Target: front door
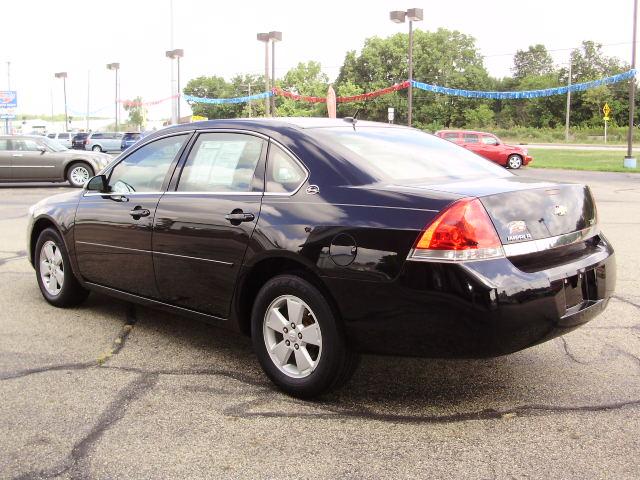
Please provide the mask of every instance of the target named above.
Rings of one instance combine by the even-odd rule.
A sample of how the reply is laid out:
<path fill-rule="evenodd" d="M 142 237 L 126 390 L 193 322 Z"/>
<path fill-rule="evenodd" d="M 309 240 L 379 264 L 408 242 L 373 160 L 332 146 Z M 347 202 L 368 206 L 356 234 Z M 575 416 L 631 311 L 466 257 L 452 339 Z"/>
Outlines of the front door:
<path fill-rule="evenodd" d="M 206 132 L 199 135 L 192 148 L 173 190 L 167 192 L 160 200 L 154 222 L 153 253 L 158 288 L 162 301 L 227 319 L 236 280 L 247 246 L 259 217 L 262 199 L 264 158 L 266 154 L 266 140 L 247 133 Z"/>
<path fill-rule="evenodd" d="M 12 178 L 15 180 L 23 180 L 42 181 L 56 179 L 59 177 L 60 161 L 58 157 L 47 148 L 43 142 L 35 139 L 36 138 L 15 138 L 11 140 L 12 146 Z"/>
<path fill-rule="evenodd" d="M 0 138 L 0 181 L 5 181 L 10 180 L 12 176 L 11 173 L 12 153 L 11 150 L 11 140 L 7 138 Z"/>
<path fill-rule="evenodd" d="M 157 204 L 166 188 L 172 171 L 191 133 L 164 137 L 147 144 L 128 155 L 108 172 L 110 193 L 85 193 L 78 205 L 74 231 L 77 260 L 81 274 L 86 281 L 148 297 L 157 297 L 151 250 L 152 227 Z"/>

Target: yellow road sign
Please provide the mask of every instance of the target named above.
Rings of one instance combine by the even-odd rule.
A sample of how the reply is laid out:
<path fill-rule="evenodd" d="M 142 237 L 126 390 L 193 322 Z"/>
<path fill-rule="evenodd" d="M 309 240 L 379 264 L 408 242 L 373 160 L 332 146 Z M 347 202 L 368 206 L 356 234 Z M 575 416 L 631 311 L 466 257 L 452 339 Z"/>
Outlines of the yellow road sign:
<path fill-rule="evenodd" d="M 611 109 L 608 104 L 609 103 L 605 103 L 602 110 L 604 114 L 605 119 L 609 120 L 608 119 L 609 115 L 611 111 Z"/>
<path fill-rule="evenodd" d="M 602 119 L 605 121 L 609 121 L 610 119 L 610 117 L 606 116 Z"/>

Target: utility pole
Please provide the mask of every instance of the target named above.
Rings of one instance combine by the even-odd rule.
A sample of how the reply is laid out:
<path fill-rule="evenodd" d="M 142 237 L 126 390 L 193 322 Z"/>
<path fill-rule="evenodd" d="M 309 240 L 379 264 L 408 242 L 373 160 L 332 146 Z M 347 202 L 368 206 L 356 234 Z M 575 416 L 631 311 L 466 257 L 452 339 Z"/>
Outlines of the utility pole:
<path fill-rule="evenodd" d="M 623 163 L 624 167 L 629 168 L 637 168 L 637 162 L 635 157 L 633 157 L 633 135 L 634 125 L 636 79 L 634 74 L 630 80 L 629 91 L 629 125 L 627 139 L 627 153 Z M 636 48 L 637 26 L 637 18 L 638 0 L 634 0 L 632 44 L 632 51 L 631 68 L 635 70 L 636 64 Z"/>
<path fill-rule="evenodd" d="M 269 33 L 257 33 L 257 40 L 265 43 L 265 73 L 264 77 L 265 83 L 265 89 L 266 91 L 270 90 L 269 69 L 269 42 L 270 38 Z M 265 116 L 270 116 L 270 104 L 271 102 L 269 97 L 265 97 Z"/>
<path fill-rule="evenodd" d="M 90 70 L 88 70 L 87 79 L 87 97 L 86 118 L 86 131 L 89 132 L 90 124 L 89 126 L 90 105 Z"/>
<path fill-rule="evenodd" d="M 251 91 L 253 84 L 249 83 L 245 85 L 240 85 L 241 88 L 246 88 L 248 96 L 251 96 Z M 252 104 L 251 100 L 249 100 L 248 105 L 249 108 L 248 115 L 249 118 L 252 118 Z"/>
<path fill-rule="evenodd" d="M 8 87 L 7 90 L 11 91 L 11 85 L 10 66 L 11 62 L 7 60 L 7 83 Z M 7 135 L 11 133 L 11 128 L 9 118 L 5 118 L 5 132 Z"/>
<path fill-rule="evenodd" d="M 572 65 L 573 49 L 569 54 L 568 82 L 567 86 L 568 86 L 566 105 L 565 133 L 565 142 L 569 142 L 569 135 L 570 113 L 571 92 L 570 90 L 572 83 Z"/>

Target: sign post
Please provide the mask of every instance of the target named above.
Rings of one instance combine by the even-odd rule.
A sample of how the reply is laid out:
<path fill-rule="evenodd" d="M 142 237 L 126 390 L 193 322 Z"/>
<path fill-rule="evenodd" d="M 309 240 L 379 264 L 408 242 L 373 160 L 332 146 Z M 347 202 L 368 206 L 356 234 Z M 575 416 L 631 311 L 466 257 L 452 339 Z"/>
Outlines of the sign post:
<path fill-rule="evenodd" d="M 604 121 L 604 143 L 607 144 L 607 129 L 608 123 L 607 123 L 610 119 L 609 115 L 611 111 L 611 109 L 608 104 L 609 103 L 605 103 L 602 109 L 602 111 L 604 115 L 603 119 Z"/>
<path fill-rule="evenodd" d="M 17 91 L 0 91 L 0 119 L 3 119 L 5 122 L 5 133 L 10 135 L 9 126 L 9 120 L 15 119 L 15 113 L 17 106 Z"/>
<path fill-rule="evenodd" d="M 393 124 L 394 120 L 395 109 L 392 107 L 388 107 L 388 119 L 389 123 Z"/>

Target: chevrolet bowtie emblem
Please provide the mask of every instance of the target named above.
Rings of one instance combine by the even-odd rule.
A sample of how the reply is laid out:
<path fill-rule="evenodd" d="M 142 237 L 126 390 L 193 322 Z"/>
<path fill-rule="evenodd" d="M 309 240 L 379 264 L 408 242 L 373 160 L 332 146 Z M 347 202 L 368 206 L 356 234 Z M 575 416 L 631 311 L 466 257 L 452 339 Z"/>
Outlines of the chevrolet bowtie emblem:
<path fill-rule="evenodd" d="M 566 215 L 567 211 L 567 207 L 563 205 L 555 205 L 554 210 L 554 214 L 558 216 L 562 216 Z"/>

